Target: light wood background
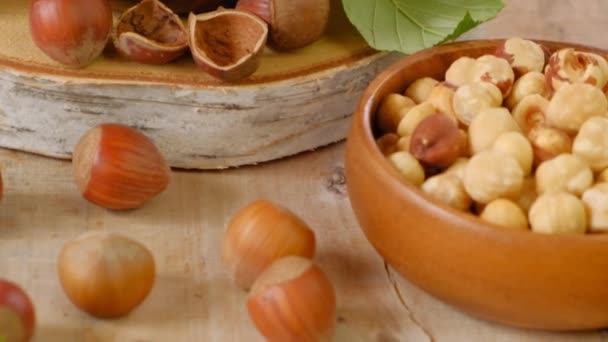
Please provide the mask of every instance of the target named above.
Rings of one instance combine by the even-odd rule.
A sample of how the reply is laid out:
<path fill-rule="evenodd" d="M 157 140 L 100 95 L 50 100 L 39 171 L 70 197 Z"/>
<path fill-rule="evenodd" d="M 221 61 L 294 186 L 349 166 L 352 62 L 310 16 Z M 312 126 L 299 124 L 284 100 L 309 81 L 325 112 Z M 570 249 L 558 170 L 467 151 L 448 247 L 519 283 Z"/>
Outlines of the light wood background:
<path fill-rule="evenodd" d="M 73 183 L 69 163 L 0 149 L 0 161 L 5 184 L 5 195 L 0 206 L 0 276 L 21 284 L 32 297 L 37 309 L 38 321 L 36 341 L 239 341 L 263 341 L 247 318 L 244 292 L 232 287 L 219 259 L 219 247 L 226 224 L 236 210 L 254 199 L 267 198 L 289 207 L 304 218 L 316 232 L 319 244 L 317 260 L 335 285 L 338 298 L 338 318 L 336 341 L 559 341 L 608 341 L 608 334 L 603 331 L 558 334 L 515 329 L 479 320 L 462 313 L 434 299 L 408 283 L 388 267 L 365 239 L 351 211 L 344 182 L 343 167 L 344 143 L 310 153 L 258 166 L 218 172 L 175 172 L 173 182 L 165 193 L 140 210 L 117 213 L 94 207 L 80 198 Z M 146 244 L 154 252 L 158 270 L 157 283 L 149 298 L 128 317 L 116 320 L 96 320 L 78 311 L 63 294 L 56 273 L 56 257 L 65 241 L 89 230 L 106 230 L 124 233 Z M 608 47 L 608 3 L 604 0 L 512 0 L 496 20 L 468 34 L 467 38 L 520 36 L 570 41 Z"/>

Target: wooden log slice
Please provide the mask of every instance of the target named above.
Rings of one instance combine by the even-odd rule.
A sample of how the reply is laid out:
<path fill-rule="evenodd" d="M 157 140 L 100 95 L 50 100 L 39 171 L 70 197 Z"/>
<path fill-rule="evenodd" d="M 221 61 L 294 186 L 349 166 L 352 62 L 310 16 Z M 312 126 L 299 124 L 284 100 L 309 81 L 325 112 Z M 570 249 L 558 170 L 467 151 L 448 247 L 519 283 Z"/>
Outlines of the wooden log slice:
<path fill-rule="evenodd" d="M 352 113 L 359 97 L 370 81 L 379 71 L 397 59 L 400 55 L 374 52 L 354 30 L 340 10 L 339 1 L 332 2 L 332 21 L 325 36 L 313 45 L 288 53 L 279 53 L 267 48 L 260 69 L 248 79 L 237 84 L 226 83 L 212 78 L 196 68 L 189 54 L 171 65 L 157 66 L 139 64 L 121 59 L 109 45 L 103 56 L 84 69 L 68 69 L 52 61 L 36 48 L 30 36 L 28 21 L 28 1 L 5 0 L 0 2 L 0 14 L 3 18 L 3 38 L 0 42 L 0 146 L 60 158 L 70 158 L 73 147 L 85 131 L 100 123 L 115 122 L 138 128 L 154 139 L 172 167 L 195 169 L 211 169 L 253 164 L 292 155 L 342 140 L 346 135 Z M 124 9 L 124 3 L 116 3 L 116 8 Z"/>

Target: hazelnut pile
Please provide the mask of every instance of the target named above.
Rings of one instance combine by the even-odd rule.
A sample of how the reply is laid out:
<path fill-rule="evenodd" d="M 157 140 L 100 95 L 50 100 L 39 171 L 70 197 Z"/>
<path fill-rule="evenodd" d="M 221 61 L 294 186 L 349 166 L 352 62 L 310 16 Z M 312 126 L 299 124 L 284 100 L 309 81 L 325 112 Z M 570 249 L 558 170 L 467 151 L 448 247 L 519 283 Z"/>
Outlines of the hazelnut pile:
<path fill-rule="evenodd" d="M 510 38 L 501 43 L 494 53 L 475 58 L 461 57 L 450 65 L 443 80 L 424 77 L 409 84 L 403 94 L 391 93 L 383 99 L 377 110 L 376 127 L 381 134 L 377 141 L 377 146 L 402 176 L 431 197 L 453 208 L 479 216 L 483 220 L 499 226 L 548 234 L 601 232 L 608 231 L 608 63 L 604 56 L 571 48 L 565 48 L 548 55 L 546 48 L 535 42 L 519 38 Z"/>

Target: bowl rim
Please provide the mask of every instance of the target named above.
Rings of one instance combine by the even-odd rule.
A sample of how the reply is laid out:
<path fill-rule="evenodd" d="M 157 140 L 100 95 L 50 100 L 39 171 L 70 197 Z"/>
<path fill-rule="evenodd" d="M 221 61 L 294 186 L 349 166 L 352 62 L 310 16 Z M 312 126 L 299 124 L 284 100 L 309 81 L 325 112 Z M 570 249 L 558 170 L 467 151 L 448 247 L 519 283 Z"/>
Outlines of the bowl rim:
<path fill-rule="evenodd" d="M 424 49 L 402 58 L 385 69 L 372 80 L 362 95 L 357 105 L 353 120 L 353 127 L 359 126 L 359 132 L 354 134 L 363 134 L 361 141 L 365 150 L 364 152 L 377 167 L 382 177 L 386 177 L 387 184 L 397 187 L 410 193 L 415 201 L 420 201 L 432 212 L 436 212 L 449 218 L 459 220 L 468 223 L 467 228 L 477 233 L 500 235 L 507 239 L 541 239 L 545 241 L 561 242 L 566 241 L 608 242 L 608 232 L 592 232 L 588 230 L 583 234 L 550 234 L 535 232 L 530 229 L 521 230 L 504 227 L 484 221 L 477 215 L 460 211 L 430 197 L 418 187 L 405 180 L 389 162 L 377 146 L 373 133 L 372 124 L 376 108 L 379 103 L 378 98 L 385 83 L 390 79 L 398 77 L 400 71 L 416 60 L 422 60 L 433 54 L 444 53 L 480 44 L 497 45 L 506 39 L 475 39 L 455 42 L 439 45 Z M 599 54 L 608 59 L 608 50 L 576 43 L 528 38 L 521 37 L 541 44 L 556 45 L 578 49 Z"/>

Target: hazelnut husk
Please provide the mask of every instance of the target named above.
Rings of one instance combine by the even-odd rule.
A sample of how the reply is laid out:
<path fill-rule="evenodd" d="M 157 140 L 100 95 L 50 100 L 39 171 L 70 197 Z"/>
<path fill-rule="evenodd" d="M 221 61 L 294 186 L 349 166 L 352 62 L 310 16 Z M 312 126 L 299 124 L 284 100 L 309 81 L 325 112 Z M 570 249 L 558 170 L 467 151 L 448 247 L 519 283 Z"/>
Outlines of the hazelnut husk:
<path fill-rule="evenodd" d="M 266 23 L 251 13 L 237 10 L 220 9 L 213 12 L 196 15 L 190 14 L 188 21 L 190 33 L 190 49 L 195 62 L 202 69 L 214 77 L 229 81 L 237 81 L 247 77 L 254 73 L 259 67 L 268 35 L 268 27 Z"/>
<path fill-rule="evenodd" d="M 188 35 L 185 27 L 179 17 L 159 0 L 144 0 L 125 11 L 119 18 L 112 34 L 113 43 L 119 53 L 125 58 L 148 64 L 163 64 L 171 62 L 182 55 L 188 49 Z"/>

